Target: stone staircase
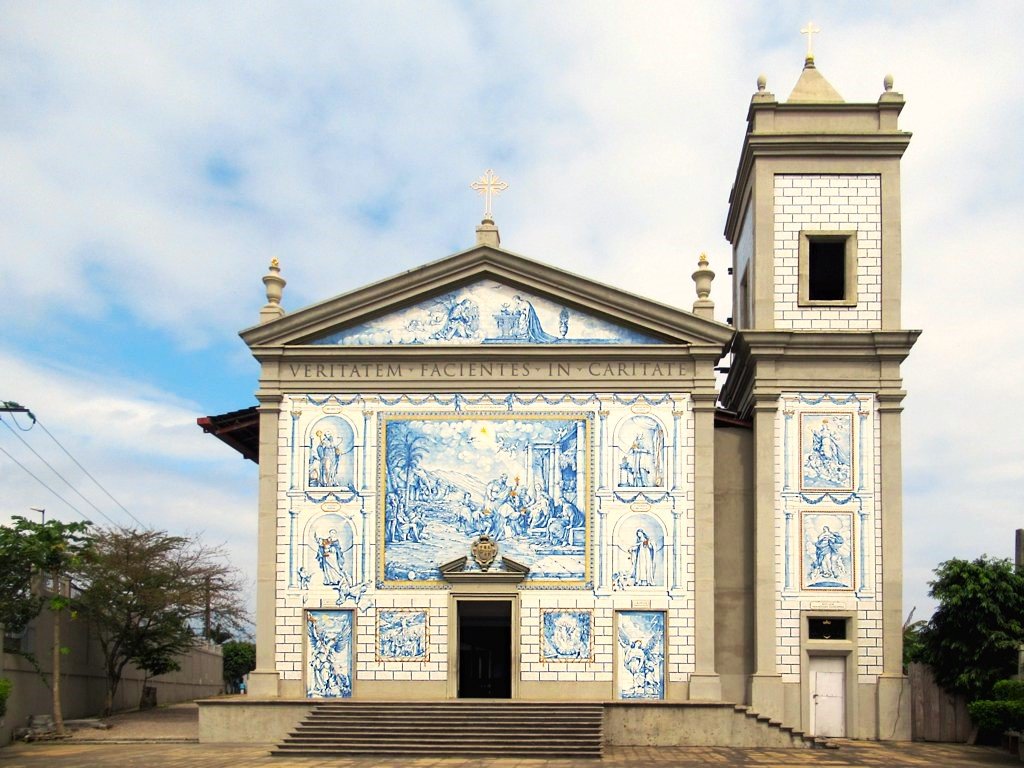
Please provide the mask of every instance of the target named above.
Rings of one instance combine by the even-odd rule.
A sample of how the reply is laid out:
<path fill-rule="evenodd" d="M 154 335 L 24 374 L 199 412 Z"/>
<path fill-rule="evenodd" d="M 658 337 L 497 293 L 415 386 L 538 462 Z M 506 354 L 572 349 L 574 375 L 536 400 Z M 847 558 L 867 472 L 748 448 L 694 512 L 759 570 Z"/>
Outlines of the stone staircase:
<path fill-rule="evenodd" d="M 809 735 L 798 729 L 785 725 L 780 721 L 754 711 L 749 706 L 743 705 L 734 705 L 734 711 L 748 719 L 765 726 L 769 729 L 785 734 L 791 739 L 793 746 L 804 746 L 812 748 L 839 749 L 839 744 L 827 738 Z"/>
<path fill-rule="evenodd" d="M 327 701 L 320 703 L 271 754 L 278 756 L 378 755 L 503 757 L 507 756 L 547 758 L 576 757 L 601 758 L 603 742 L 603 706 L 599 703 L 556 703 L 477 699 L 439 702 L 403 702 Z"/>

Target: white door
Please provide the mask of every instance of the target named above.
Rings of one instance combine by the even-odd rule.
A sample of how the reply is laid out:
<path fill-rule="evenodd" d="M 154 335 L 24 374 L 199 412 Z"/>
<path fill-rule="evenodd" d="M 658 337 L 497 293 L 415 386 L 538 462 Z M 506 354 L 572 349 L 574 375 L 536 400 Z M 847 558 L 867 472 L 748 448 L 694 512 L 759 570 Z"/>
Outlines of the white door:
<path fill-rule="evenodd" d="M 844 737 L 846 715 L 845 704 L 846 657 L 810 656 L 810 731 L 812 735 L 828 737 Z"/>

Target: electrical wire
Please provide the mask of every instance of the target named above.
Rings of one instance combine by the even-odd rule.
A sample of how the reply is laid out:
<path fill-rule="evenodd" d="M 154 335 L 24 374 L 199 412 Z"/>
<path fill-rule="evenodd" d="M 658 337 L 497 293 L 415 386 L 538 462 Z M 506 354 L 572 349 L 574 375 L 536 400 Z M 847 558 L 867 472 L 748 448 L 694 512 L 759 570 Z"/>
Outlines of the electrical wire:
<path fill-rule="evenodd" d="M 37 418 L 35 422 L 68 457 L 124 512 L 136 523 L 144 529 L 150 528 L 137 518 L 106 489 L 60 442 Z"/>
<path fill-rule="evenodd" d="M 42 456 L 17 432 L 4 420 L 0 417 L 0 422 L 20 441 L 74 492 L 80 497 L 113 526 L 117 528 L 121 527 L 111 518 L 90 500 L 86 497 L 68 480 Z"/>
<path fill-rule="evenodd" d="M 9 458 L 44 487 L 56 496 L 68 506 L 76 512 L 88 523 L 92 523 L 84 513 L 72 504 L 59 493 L 52 488 L 22 464 L 0 445 L 0 451 Z"/>

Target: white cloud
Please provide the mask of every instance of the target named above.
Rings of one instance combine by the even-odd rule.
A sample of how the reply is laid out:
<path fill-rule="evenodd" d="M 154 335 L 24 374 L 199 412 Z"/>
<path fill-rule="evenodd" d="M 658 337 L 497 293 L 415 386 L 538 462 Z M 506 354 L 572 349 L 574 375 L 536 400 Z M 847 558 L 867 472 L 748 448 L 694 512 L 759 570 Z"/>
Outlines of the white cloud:
<path fill-rule="evenodd" d="M 25 357 L 24 339 L 54 333 L 55 316 L 101 330 L 113 308 L 195 350 L 255 321 L 264 296 L 259 280 L 271 255 L 283 260 L 288 308 L 323 299 L 468 246 L 481 209 L 467 184 L 489 165 L 513 184 L 494 208 L 507 248 L 686 309 L 694 298 L 690 276 L 698 253 L 707 250 L 718 276 L 713 293 L 721 320 L 729 314 L 728 247 L 720 235 L 756 74 L 783 100 L 798 77 L 803 49 L 797 7 L 714 3 L 435 3 L 395 4 L 7 4 L 0 29 L 0 158 L 0 280 L 6 293 L 0 314 L 12 342 L 2 356 L 4 397 L 28 401 L 94 453 L 97 466 L 126 466 L 157 484 L 178 476 L 168 463 L 216 462 L 224 449 L 189 425 L 202 408 L 174 395 Z M 1010 398 L 1022 377 L 1018 308 L 1024 277 L 1014 235 L 1021 205 L 1021 161 L 1014 134 L 1024 102 L 1013 78 L 1024 21 L 1013 2 L 896 7 L 830 5 L 819 10 L 818 67 L 849 101 L 874 101 L 887 71 L 908 99 L 900 124 L 916 133 L 903 164 L 904 325 L 926 330 L 905 368 L 907 606 L 925 603 L 923 574 L 945 557 L 1008 552 L 1019 520 L 1011 491 L 1023 481 L 1019 447 L 1024 425 Z M 217 476 L 193 474 L 197 507 L 218 507 L 255 492 L 251 482 L 227 492 Z M 109 370 L 122 353 L 96 345 L 96 371 Z M 169 501 L 153 514 L 176 515 Z"/>
<path fill-rule="evenodd" d="M 201 535 L 208 544 L 225 544 L 233 562 L 253 580 L 255 569 L 256 466 L 199 429 L 195 421 L 201 407 L 175 396 L 126 379 L 85 372 L 50 362 L 30 362 L 0 348 L 4 398 L 28 407 L 59 444 L 23 414 L 3 414 L 0 418 L 16 431 L 0 428 L 0 447 L 14 458 L 0 454 L 0 522 L 16 514 L 34 518 L 31 508 L 46 508 L 48 517 L 77 522 L 84 517 L 99 525 L 136 525 L 121 505 L 146 526 L 179 534 Z M 26 472 L 25 468 L 49 486 L 50 491 Z M 70 508 L 54 492 L 78 509 Z"/>

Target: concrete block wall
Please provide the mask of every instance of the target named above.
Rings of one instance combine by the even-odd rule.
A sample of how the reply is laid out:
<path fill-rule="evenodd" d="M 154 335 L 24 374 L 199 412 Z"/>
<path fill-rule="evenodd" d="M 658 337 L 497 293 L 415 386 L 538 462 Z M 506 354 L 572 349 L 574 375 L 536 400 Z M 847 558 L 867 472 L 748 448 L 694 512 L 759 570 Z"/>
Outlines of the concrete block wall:
<path fill-rule="evenodd" d="M 777 329 L 810 330 L 875 330 L 881 328 L 881 204 L 880 175 L 777 174 L 774 181 L 774 324 Z M 857 305 L 852 307 L 800 306 L 799 301 L 799 251 L 800 231 L 856 231 L 857 243 Z"/>

